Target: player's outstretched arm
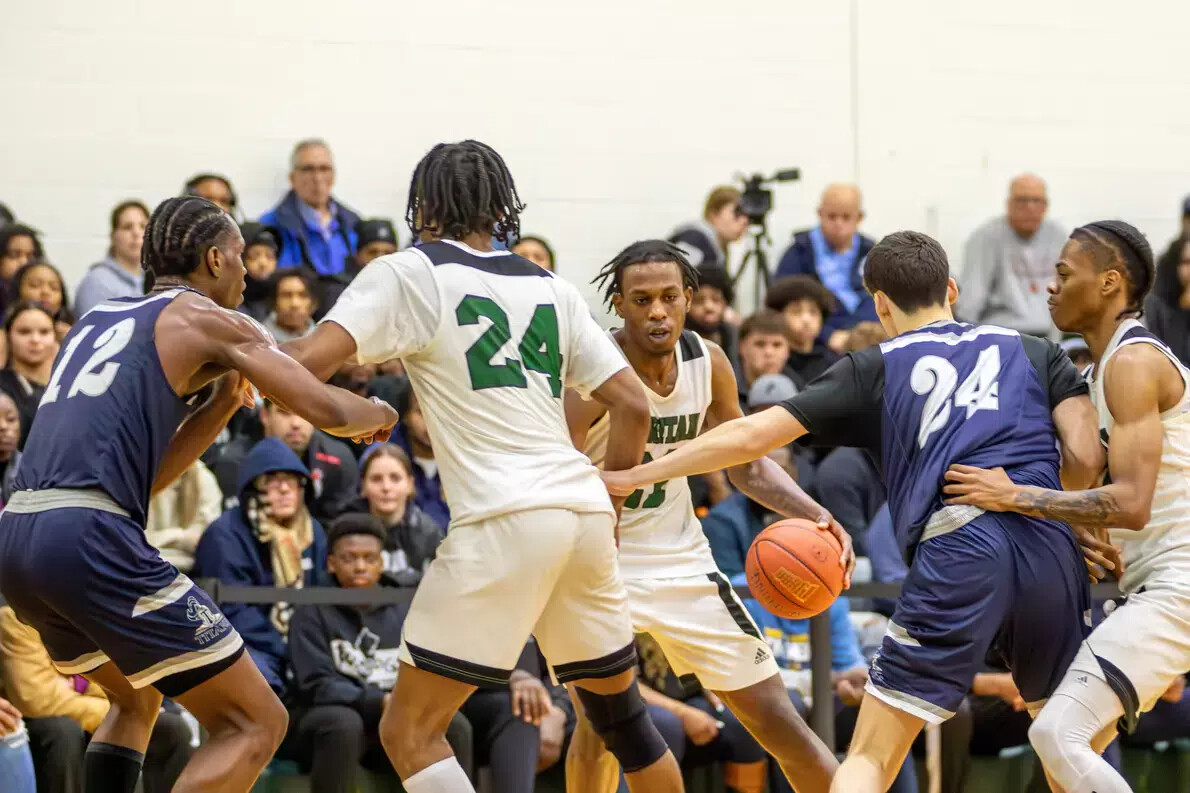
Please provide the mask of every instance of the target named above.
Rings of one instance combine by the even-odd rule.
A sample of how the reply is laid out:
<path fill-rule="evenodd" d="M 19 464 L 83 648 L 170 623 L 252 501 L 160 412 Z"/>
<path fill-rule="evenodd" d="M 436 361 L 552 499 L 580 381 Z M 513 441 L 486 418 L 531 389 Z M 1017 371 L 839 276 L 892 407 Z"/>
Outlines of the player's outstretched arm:
<path fill-rule="evenodd" d="M 299 363 L 276 347 L 262 328 L 249 318 L 234 312 L 211 308 L 197 313 L 202 315 L 200 331 L 210 347 L 209 360 L 218 365 L 238 371 L 260 390 L 263 395 L 278 402 L 330 434 L 354 438 L 370 438 L 391 429 L 398 417 L 392 408 L 380 400 L 367 400 L 345 390 L 324 384 Z"/>
<path fill-rule="evenodd" d="M 319 380 L 325 382 L 347 361 L 356 354 L 357 348 L 355 339 L 340 325 L 333 321 L 319 323 L 310 333 L 279 345 L 280 350 L 298 362 L 309 371 Z"/>
<path fill-rule="evenodd" d="M 204 404 L 187 418 L 175 433 L 166 449 L 160 462 L 151 489 L 151 494 L 155 495 L 169 486 L 197 460 L 213 442 L 237 410 L 253 397 L 251 384 L 237 372 L 232 371 L 215 380 L 214 391 Z"/>
<path fill-rule="evenodd" d="M 603 465 L 606 471 L 618 472 L 636 465 L 643 457 L 651 423 L 649 407 L 643 384 L 630 368 L 624 367 L 590 393 L 596 402 L 606 408 L 609 415 L 609 433 Z M 626 497 L 629 493 L 613 493 L 613 497 Z"/>
<path fill-rule="evenodd" d="M 607 411 L 607 407 L 595 399 L 585 400 L 573 389 L 566 389 L 563 397 L 565 417 L 572 443 L 580 452 L 585 449 L 587 436 L 590 429 Z"/>
<path fill-rule="evenodd" d="M 833 533 L 843 549 L 842 560 L 846 571 L 847 585 L 854 565 L 854 553 L 850 536 L 826 509 L 809 496 L 781 466 L 766 455 L 755 460 L 727 468 L 726 473 L 733 486 L 754 501 L 783 516 L 809 519 L 816 522 L 822 529 Z M 744 418 L 738 401 L 738 386 L 731 363 L 718 345 L 707 341 L 712 367 L 712 400 L 707 412 L 707 425 L 709 429 Z"/>
<path fill-rule="evenodd" d="M 1163 441 L 1159 402 L 1160 387 L 1159 366 L 1169 366 L 1163 354 L 1147 344 L 1124 347 L 1113 357 L 1105 373 L 1104 390 L 1108 408 L 1115 422 L 1107 454 L 1111 483 L 1098 488 L 1073 491 L 1057 491 L 1013 484 L 1002 470 L 986 471 L 966 466 L 952 466 L 946 475 L 947 484 L 944 488 L 951 504 L 971 504 L 995 511 L 1013 511 L 1033 516 L 1061 520 L 1075 525 L 1140 530 L 1148 523 Z"/>
<path fill-rule="evenodd" d="M 604 479 L 610 492 L 617 495 L 627 495 L 637 489 L 653 483 L 684 476 L 690 476 L 750 462 L 781 446 L 791 443 L 807 433 L 805 428 L 789 411 L 779 406 L 722 424 L 661 458 L 622 472 L 604 471 Z"/>

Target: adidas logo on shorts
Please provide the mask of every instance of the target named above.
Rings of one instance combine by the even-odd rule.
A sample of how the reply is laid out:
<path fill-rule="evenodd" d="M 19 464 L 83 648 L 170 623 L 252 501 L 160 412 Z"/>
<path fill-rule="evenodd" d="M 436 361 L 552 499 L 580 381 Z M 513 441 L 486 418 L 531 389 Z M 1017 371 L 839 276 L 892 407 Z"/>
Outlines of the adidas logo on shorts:
<path fill-rule="evenodd" d="M 754 664 L 760 664 L 767 660 L 770 656 L 769 652 L 765 649 L 761 648 L 762 649 L 758 649 L 755 657 Z"/>

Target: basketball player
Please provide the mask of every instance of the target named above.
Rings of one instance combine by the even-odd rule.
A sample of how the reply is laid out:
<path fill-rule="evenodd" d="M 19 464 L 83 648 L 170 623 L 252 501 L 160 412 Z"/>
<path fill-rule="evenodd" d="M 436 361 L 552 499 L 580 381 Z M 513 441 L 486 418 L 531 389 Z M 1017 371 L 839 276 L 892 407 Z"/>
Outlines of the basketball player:
<path fill-rule="evenodd" d="M 1061 520 L 1082 526 L 1111 528 L 1111 540 L 1120 545 L 1124 566 L 1120 584 L 1128 599 L 1094 630 L 1030 730 L 1031 742 L 1053 778 L 1068 793 L 1123 793 L 1131 788 L 1099 754 L 1121 728 L 1131 733 L 1140 713 L 1147 711 L 1174 680 L 1190 669 L 1190 446 L 1190 373 L 1167 347 L 1136 320 L 1154 278 L 1153 255 L 1147 242 L 1135 227 L 1119 221 L 1103 221 L 1077 228 L 1063 249 L 1050 290 L 1050 310 L 1057 328 L 1083 335 L 1091 354 L 1090 385 L 1107 451 L 1109 478 L 1099 489 L 1065 492 L 1012 482 L 999 471 L 981 471 L 960 465 L 948 472 L 946 492 L 960 495 L 950 502 Z"/>
<path fill-rule="evenodd" d="M 525 259 L 491 245 L 518 233 L 521 204 L 511 175 L 498 153 L 479 141 L 436 145 L 419 163 L 411 179 L 406 218 L 421 246 L 374 260 L 353 282 L 312 334 L 285 347 L 320 377 L 328 377 L 347 359 L 370 362 L 402 358 L 426 420 L 452 514 L 450 530 L 417 590 L 404 629 L 397 685 L 381 723 L 381 739 L 408 793 L 454 793 L 474 790 L 443 737 L 452 714 L 478 686 L 504 688 L 528 636 L 533 633 L 559 680 L 575 683 L 588 718 L 620 762 L 634 791 L 680 791 L 679 767 L 648 716 L 635 681 L 633 633 L 616 564 L 613 506 L 595 468 L 569 441 L 562 400 L 564 387 L 592 396 L 610 412 L 608 468 L 626 468 L 641 458 L 650 423 L 643 389 L 573 287 Z"/>
<path fill-rule="evenodd" d="M 1102 468 L 1104 456 L 1094 434 L 1094 412 L 1083 380 L 1057 345 L 1001 328 L 957 323 L 950 310 L 958 292 L 943 249 L 924 233 L 898 232 L 884 239 L 868 255 L 864 278 L 889 341 L 843 358 L 805 390 L 778 407 L 721 425 L 664 457 L 628 471 L 603 474 L 612 493 L 626 493 L 653 483 L 746 462 L 808 434 L 818 443 L 866 447 L 880 456 L 898 540 L 911 567 L 880 651 L 873 662 L 853 741 L 830 789 L 836 793 L 877 793 L 888 789 L 921 726 L 951 717 L 989 653 L 1003 658 L 1033 713 L 1052 691 L 1084 638 L 1089 596 L 1086 570 L 1078 544 L 1067 525 L 1008 513 L 986 513 L 971 506 L 946 506 L 942 501 L 943 474 L 951 463 L 1004 466 L 1016 481 L 1059 486 L 1059 458 L 1054 429 L 1062 442 L 1066 481 L 1087 486 Z"/>
<path fill-rule="evenodd" d="M 30 433 L 12 497 L 0 518 L 0 579 L 6 599 L 23 621 L 37 628 L 56 667 L 64 674 L 84 674 L 104 689 L 112 705 L 88 746 L 85 769 L 87 793 L 132 793 L 164 693 L 185 706 L 210 733 L 177 781 L 173 791 L 248 791 L 286 732 L 287 713 L 244 650 L 241 638 L 202 590 L 162 558 L 143 536 L 148 500 L 192 465 L 250 393 L 249 382 L 297 409 L 309 421 L 340 436 L 369 436 L 393 425 L 397 415 L 385 405 L 324 385 L 275 348 L 269 335 L 254 321 L 235 311 L 244 289 L 243 242 L 236 223 L 217 206 L 197 196 L 167 199 L 151 215 L 141 260 L 154 285 L 148 296 L 103 302 L 84 315 L 65 338 Z M 213 383 L 213 394 L 200 407 L 196 392 Z"/>
<path fill-rule="evenodd" d="M 704 688 L 717 694 L 777 761 L 796 790 L 826 792 L 839 763 L 803 721 L 792 704 L 769 648 L 724 576 L 718 571 L 692 504 L 687 479 L 680 477 L 631 494 L 623 506 L 619 526 L 619 565 L 635 630 L 654 636 L 677 675 L 695 674 Z M 683 328 L 686 314 L 699 278 L 678 247 L 658 239 L 631 244 L 605 267 L 596 279 L 605 290 L 605 298 L 625 325 L 610 335 L 645 386 L 653 419 L 644 460 L 656 459 L 697 436 L 704 429 L 742 417 L 733 368 L 720 347 Z M 728 470 L 728 478 L 745 494 L 779 514 L 819 521 L 823 529 L 831 528 L 846 551 L 848 569 L 853 560 L 850 538 L 819 504 L 810 499 L 777 463 L 766 457 Z M 615 762 L 581 717 L 567 757 L 567 782 L 569 791 L 613 791 L 618 777 Z M 568 392 L 565 407 L 573 440 L 599 466 L 607 451 L 607 409 Z M 728 779 L 734 790 L 763 790 L 764 774 L 755 780 Z"/>

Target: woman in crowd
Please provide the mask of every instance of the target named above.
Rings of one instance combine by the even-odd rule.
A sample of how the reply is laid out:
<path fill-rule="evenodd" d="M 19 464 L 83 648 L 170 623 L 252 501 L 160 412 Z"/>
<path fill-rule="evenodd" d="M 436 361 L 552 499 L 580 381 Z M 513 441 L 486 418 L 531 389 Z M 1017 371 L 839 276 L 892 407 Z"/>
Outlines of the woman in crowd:
<path fill-rule="evenodd" d="M 61 274 L 52 264 L 44 260 L 33 260 L 20 268 L 13 277 L 11 292 L 14 300 L 40 303 L 55 315 L 69 304 L 67 289 Z"/>
<path fill-rule="evenodd" d="M 74 309 L 75 316 L 81 316 L 96 305 L 112 298 L 139 296 L 143 294 L 143 273 L 140 260 L 144 234 L 149 218 L 149 211 L 145 204 L 137 199 L 120 202 L 113 210 L 110 219 L 110 244 L 106 258 L 92 266 L 79 284 Z"/>
<path fill-rule="evenodd" d="M 20 224 L 13 224 L 0 229 L 0 282 L 7 284 L 19 269 L 28 263 L 42 258 L 44 254 L 38 234 L 33 228 Z"/>
<path fill-rule="evenodd" d="M 385 568 L 401 585 L 414 586 L 420 582 L 424 570 L 434 556 L 443 536 L 437 524 L 424 513 L 413 501 L 415 490 L 412 466 L 409 458 L 400 447 L 383 443 L 366 452 L 362 462 L 361 481 L 361 494 L 371 515 L 380 519 L 386 528 L 387 538 L 385 545 Z"/>
<path fill-rule="evenodd" d="M 1152 332 L 1168 345 L 1183 364 L 1190 366 L 1190 235 L 1186 235 L 1168 249 L 1158 262 L 1152 292 L 1145 302 L 1144 322 Z"/>
<path fill-rule="evenodd" d="M 8 501 L 14 487 L 15 476 L 19 466 L 20 454 L 18 447 L 21 435 L 20 415 L 16 403 L 11 396 L 0 390 L 0 509 Z"/>
<path fill-rule="evenodd" d="M 22 301 L 15 304 L 9 311 L 4 326 L 8 349 L 7 364 L 0 372 L 0 390 L 8 394 L 17 406 L 21 421 L 21 449 L 51 374 L 52 364 L 58 348 L 54 325 L 54 315 L 46 308 L 38 303 Z"/>
<path fill-rule="evenodd" d="M 546 240 L 537 236 L 521 236 L 512 247 L 512 253 L 523 257 L 543 268 L 551 272 L 555 272 L 555 255 L 553 250 Z"/>
<path fill-rule="evenodd" d="M 184 186 L 182 196 L 198 196 L 214 203 L 226 212 L 234 219 L 239 220 L 238 209 L 238 200 L 230 180 L 224 176 L 212 173 L 201 173 L 191 178 Z"/>

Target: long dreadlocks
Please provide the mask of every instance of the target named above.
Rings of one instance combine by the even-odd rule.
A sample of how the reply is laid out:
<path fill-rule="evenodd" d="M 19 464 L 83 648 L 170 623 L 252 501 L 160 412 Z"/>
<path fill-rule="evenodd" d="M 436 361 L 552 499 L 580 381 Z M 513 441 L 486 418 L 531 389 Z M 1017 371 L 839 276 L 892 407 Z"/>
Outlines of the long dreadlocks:
<path fill-rule="evenodd" d="M 692 266 L 680 248 L 664 240 L 654 239 L 635 242 L 624 249 L 605 265 L 591 282 L 604 290 L 604 303 L 611 307 L 613 296 L 621 292 L 623 271 L 628 267 L 634 265 L 661 262 L 672 262 L 678 265 L 683 283 L 683 288 L 698 289 L 700 280 L 698 270 Z"/>
<path fill-rule="evenodd" d="M 514 181 L 504 161 L 494 149 L 478 141 L 466 140 L 458 143 L 438 144 L 418 163 L 411 180 L 405 219 L 415 237 L 427 228 L 442 238 L 459 239 L 473 232 L 490 233 L 502 242 L 519 233 L 519 214 L 525 207 L 516 190 Z"/>

